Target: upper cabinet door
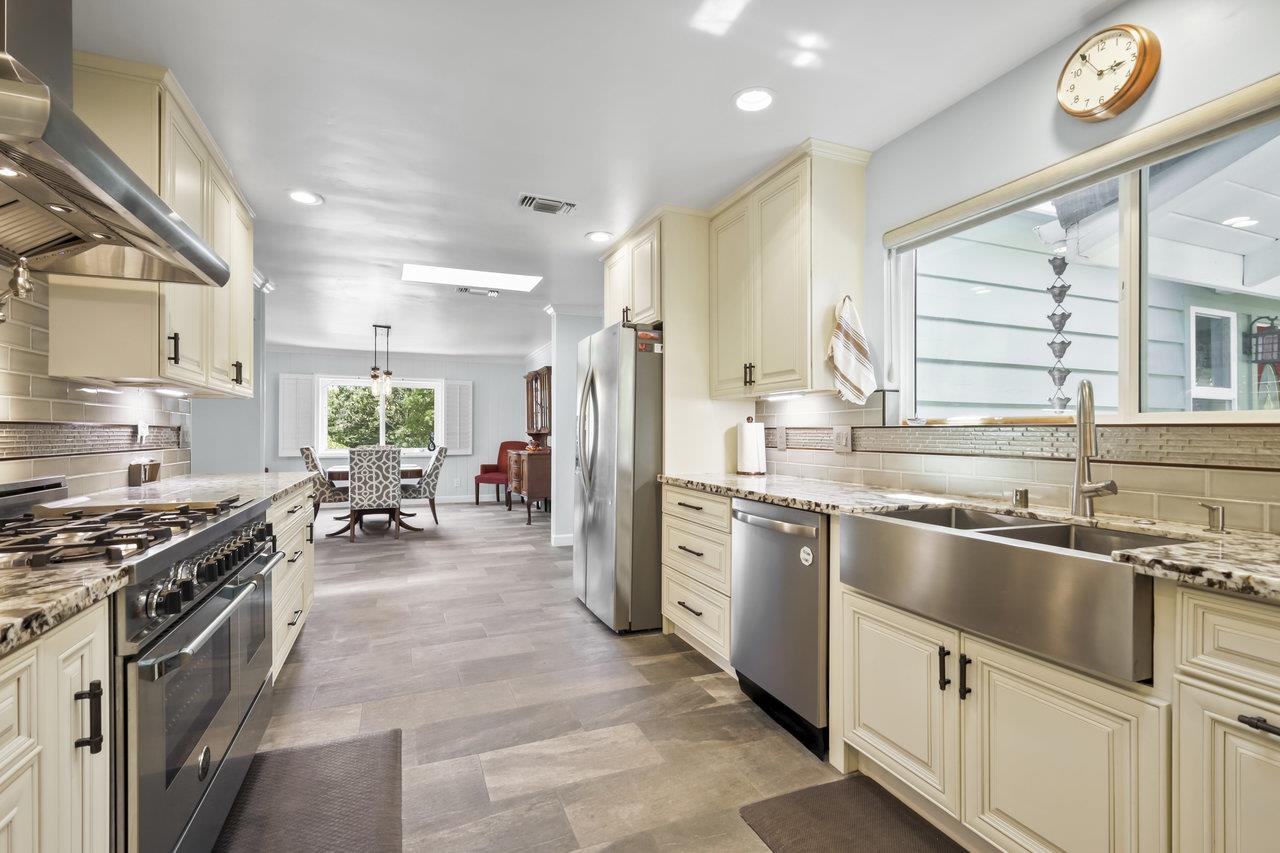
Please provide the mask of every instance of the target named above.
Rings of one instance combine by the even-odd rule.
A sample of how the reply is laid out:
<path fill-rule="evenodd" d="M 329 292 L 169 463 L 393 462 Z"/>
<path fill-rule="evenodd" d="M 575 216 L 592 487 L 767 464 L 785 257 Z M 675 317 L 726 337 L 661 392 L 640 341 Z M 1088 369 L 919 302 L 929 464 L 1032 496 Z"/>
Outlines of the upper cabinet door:
<path fill-rule="evenodd" d="M 660 249 L 660 223 L 655 221 L 652 226 L 637 236 L 630 244 L 631 264 L 631 274 L 630 321 L 640 323 L 655 323 L 661 319 L 661 272 Z"/>
<path fill-rule="evenodd" d="M 216 390 L 231 391 L 234 387 L 233 348 L 235 344 L 234 321 L 239 270 L 236 256 L 239 240 L 238 234 L 239 224 L 236 214 L 237 205 L 232 191 L 216 170 L 211 170 L 209 185 L 210 203 L 210 242 L 214 251 L 231 266 L 231 280 L 223 287 L 211 289 L 210 298 L 211 305 L 208 386 Z"/>
<path fill-rule="evenodd" d="M 810 313 L 810 239 L 809 216 L 810 161 L 805 159 L 778 175 L 750 195 L 749 199 L 754 227 L 752 240 L 759 262 L 754 297 L 757 322 L 754 382 L 750 390 L 753 395 L 807 388 L 809 377 Z"/>
<path fill-rule="evenodd" d="M 623 310 L 630 307 L 631 285 L 631 259 L 629 247 L 623 246 L 605 260 L 603 325 L 606 327 L 623 321 Z"/>
<path fill-rule="evenodd" d="M 232 285 L 234 289 L 232 304 L 233 359 L 232 366 L 239 393 L 245 396 L 253 396 L 255 324 L 253 220 L 248 211 L 237 203 L 234 207 L 233 226 L 234 243 Z"/>
<path fill-rule="evenodd" d="M 751 312 L 752 270 L 748 200 L 744 200 L 715 216 L 710 225 L 710 379 L 712 397 L 720 399 L 747 396 L 748 364 L 751 360 Z"/>
<path fill-rule="evenodd" d="M 198 235 L 208 238 L 207 216 L 208 155 L 193 127 L 171 97 L 165 94 L 163 114 L 161 196 Z M 209 289 L 199 285 L 164 283 L 161 287 L 161 335 L 160 374 L 167 378 L 204 385 L 209 372 L 209 349 L 207 313 L 209 306 Z"/>

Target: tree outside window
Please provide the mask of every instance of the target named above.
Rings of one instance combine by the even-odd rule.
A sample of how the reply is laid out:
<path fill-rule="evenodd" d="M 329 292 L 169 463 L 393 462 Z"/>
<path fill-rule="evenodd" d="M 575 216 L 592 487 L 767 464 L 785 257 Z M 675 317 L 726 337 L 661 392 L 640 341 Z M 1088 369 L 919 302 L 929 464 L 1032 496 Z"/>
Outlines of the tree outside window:
<path fill-rule="evenodd" d="M 378 443 L 379 431 L 378 400 L 367 383 L 353 384 L 335 382 L 324 385 L 326 450 L 338 450 Z M 426 449 L 434 444 L 436 417 L 436 388 L 427 386 L 395 386 L 388 395 L 386 409 L 386 436 L 389 444 L 407 449 Z"/>

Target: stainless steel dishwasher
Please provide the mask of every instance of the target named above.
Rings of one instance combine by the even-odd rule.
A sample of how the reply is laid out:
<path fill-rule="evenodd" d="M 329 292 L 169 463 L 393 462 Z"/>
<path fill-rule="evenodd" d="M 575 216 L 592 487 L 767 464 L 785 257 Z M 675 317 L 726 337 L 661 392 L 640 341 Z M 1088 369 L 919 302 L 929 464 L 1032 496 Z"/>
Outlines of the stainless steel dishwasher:
<path fill-rule="evenodd" d="M 828 689 L 827 664 L 829 579 L 828 574 L 828 520 L 827 515 L 736 498 L 732 501 L 731 628 L 731 661 L 743 691 L 811 751 L 826 758 Z"/>

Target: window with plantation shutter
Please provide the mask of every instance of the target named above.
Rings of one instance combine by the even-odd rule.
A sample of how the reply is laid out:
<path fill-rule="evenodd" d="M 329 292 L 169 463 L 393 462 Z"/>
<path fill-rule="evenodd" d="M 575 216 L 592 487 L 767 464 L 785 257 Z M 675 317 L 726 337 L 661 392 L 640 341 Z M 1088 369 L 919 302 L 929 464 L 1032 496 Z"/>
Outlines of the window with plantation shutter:
<path fill-rule="evenodd" d="M 279 441 L 278 455 L 282 457 L 299 457 L 301 446 L 315 446 L 315 376 L 308 374 L 279 374 L 279 407 L 278 429 Z"/>
<path fill-rule="evenodd" d="M 472 408 L 473 383 L 469 381 L 445 381 L 444 410 L 438 413 L 440 420 L 437 429 L 437 443 L 446 446 L 450 457 L 472 454 L 473 413 Z"/>

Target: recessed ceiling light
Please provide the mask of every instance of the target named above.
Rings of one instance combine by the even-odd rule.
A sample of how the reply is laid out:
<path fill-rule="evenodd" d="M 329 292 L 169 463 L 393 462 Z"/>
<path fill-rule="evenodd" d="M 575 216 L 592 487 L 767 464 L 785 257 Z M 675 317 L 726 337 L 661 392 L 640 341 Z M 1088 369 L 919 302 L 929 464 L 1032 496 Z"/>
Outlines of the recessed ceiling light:
<path fill-rule="evenodd" d="M 739 110 L 750 112 L 760 111 L 769 107 L 773 101 L 773 93 L 770 89 L 762 87 L 751 87 L 742 90 L 735 94 L 734 103 Z"/>
<path fill-rule="evenodd" d="M 0 168 L 0 177 L 9 178 L 19 177 L 23 173 L 11 167 L 5 166 Z"/>
<path fill-rule="evenodd" d="M 599 243 L 603 243 L 612 240 L 614 235 L 610 232 L 604 231 L 590 231 L 585 236 L 588 240 Z"/>
<path fill-rule="evenodd" d="M 791 60 L 794 67 L 801 68 L 813 67 L 819 64 L 820 58 L 816 52 L 809 50 L 804 50 L 796 53 Z"/>
<path fill-rule="evenodd" d="M 1234 228 L 1244 228 L 1251 227 L 1258 224 L 1258 220 L 1252 218 L 1248 216 L 1236 216 L 1223 220 L 1222 224 Z"/>
<path fill-rule="evenodd" d="M 549 316 L 555 316 L 555 311 L 554 307 L 550 304 L 543 307 L 543 312 Z"/>
<path fill-rule="evenodd" d="M 46 206 L 52 211 L 58 213 L 67 214 L 72 212 L 72 208 L 59 204 L 50 204 Z"/>
<path fill-rule="evenodd" d="M 303 189 L 296 189 L 289 192 L 289 197 L 297 203 L 310 206 L 322 205 L 325 199 L 319 194 Z"/>
<path fill-rule="evenodd" d="M 407 281 L 457 286 L 483 290 L 506 290 L 524 292 L 529 292 L 542 280 L 542 276 L 522 275 L 431 266 L 407 263 L 403 265 L 402 280 Z"/>
<path fill-rule="evenodd" d="M 820 34 L 816 33 L 804 33 L 795 37 L 795 41 L 796 45 L 805 50 L 814 50 L 823 49 L 827 47 L 826 39 Z"/>

